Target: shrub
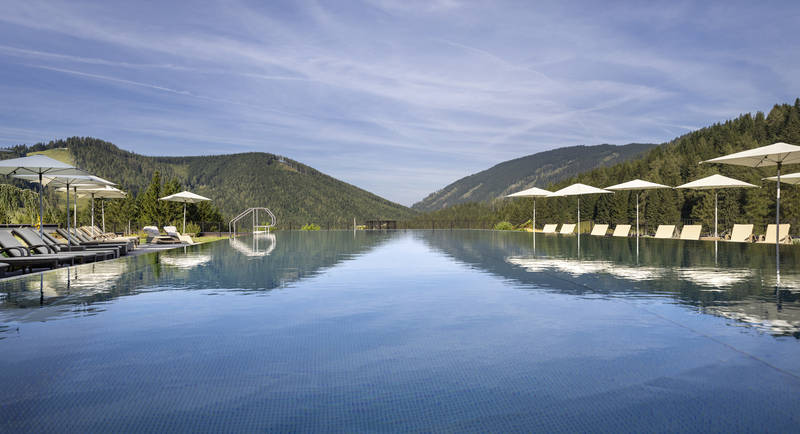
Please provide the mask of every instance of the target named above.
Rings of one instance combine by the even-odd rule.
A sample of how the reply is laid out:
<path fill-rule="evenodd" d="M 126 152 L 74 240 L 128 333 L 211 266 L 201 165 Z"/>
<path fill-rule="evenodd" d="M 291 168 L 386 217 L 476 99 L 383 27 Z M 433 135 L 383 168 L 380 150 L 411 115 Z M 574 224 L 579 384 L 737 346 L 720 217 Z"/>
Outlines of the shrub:
<path fill-rule="evenodd" d="M 509 222 L 505 221 L 500 221 L 502 222 L 498 222 L 494 227 L 494 230 L 514 230 L 514 229 L 513 225 Z"/>
<path fill-rule="evenodd" d="M 301 230 L 306 231 L 318 231 L 321 229 L 320 226 L 313 223 L 309 223 L 301 227 Z"/>
<path fill-rule="evenodd" d="M 188 222 L 186 225 L 186 232 L 187 234 L 196 235 L 200 232 L 200 226 L 196 223 L 192 222 Z"/>

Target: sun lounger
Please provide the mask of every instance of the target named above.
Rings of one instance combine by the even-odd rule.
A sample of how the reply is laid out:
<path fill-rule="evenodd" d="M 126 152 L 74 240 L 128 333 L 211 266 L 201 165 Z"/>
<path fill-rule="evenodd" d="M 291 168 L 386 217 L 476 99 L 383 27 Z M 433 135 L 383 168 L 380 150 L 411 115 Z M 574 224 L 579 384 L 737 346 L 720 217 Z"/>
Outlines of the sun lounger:
<path fill-rule="evenodd" d="M 82 245 L 91 246 L 94 248 L 105 248 L 109 249 L 114 248 L 120 250 L 119 256 L 127 254 L 127 250 L 132 250 L 134 247 L 134 243 L 127 240 L 97 240 L 90 237 L 83 233 L 83 231 L 76 229 L 72 229 L 71 233 L 76 240 Z"/>
<path fill-rule="evenodd" d="M 558 225 L 556 224 L 545 224 L 542 230 L 542 233 L 552 234 L 555 233 Z"/>
<path fill-rule="evenodd" d="M 699 240 L 702 228 L 702 225 L 684 225 L 681 230 L 680 237 L 678 237 L 682 240 Z"/>
<path fill-rule="evenodd" d="M 26 272 L 35 268 L 46 268 L 53 269 L 58 267 L 59 263 L 59 258 L 55 258 L 47 255 L 33 255 L 31 256 L 9 257 L 0 256 L 0 260 L 4 263 L 8 265 L 8 267 L 5 271 L 11 271 L 20 269 Z M 4 249 L 0 248 L 0 255 L 4 253 L 8 254 L 8 249 Z"/>
<path fill-rule="evenodd" d="M 766 232 L 764 236 L 760 237 L 758 243 L 764 243 L 768 244 L 775 243 L 776 235 L 776 224 L 769 224 L 767 227 Z M 789 233 L 790 228 L 790 224 L 781 224 L 779 232 L 779 240 L 780 244 L 791 244 L 792 242 Z"/>
<path fill-rule="evenodd" d="M 655 234 L 653 238 L 662 239 L 670 239 L 675 237 L 675 225 L 659 225 Z"/>
<path fill-rule="evenodd" d="M 147 236 L 146 241 L 147 243 L 156 244 L 180 244 L 181 242 L 179 239 L 168 236 L 161 235 L 157 227 L 153 226 L 145 226 L 143 230 Z"/>
<path fill-rule="evenodd" d="M 573 234 L 575 231 L 576 224 L 563 224 L 559 233 L 560 234 Z"/>
<path fill-rule="evenodd" d="M 35 229 L 27 227 L 13 229 L 13 233 L 34 249 L 37 254 L 47 254 L 66 253 L 75 256 L 78 261 L 82 263 L 86 262 L 90 262 L 102 259 L 108 259 L 116 257 L 116 251 L 105 250 L 99 251 L 86 251 L 84 246 L 83 250 L 65 250 L 60 246 L 69 247 L 62 244 L 54 243 L 47 238 L 43 239 Z"/>
<path fill-rule="evenodd" d="M 731 242 L 753 242 L 754 240 L 753 232 L 754 224 L 734 224 L 730 235 L 727 240 Z"/>
<path fill-rule="evenodd" d="M 121 243 L 91 240 L 83 236 L 79 232 L 73 229 L 69 234 L 65 229 L 59 228 L 54 231 L 62 238 L 69 241 L 72 245 L 84 246 L 92 248 L 105 249 L 115 249 L 119 250 L 119 255 L 123 255 L 127 254 L 128 247 L 129 247 L 127 243 Z"/>
<path fill-rule="evenodd" d="M 49 254 L 35 253 L 34 246 L 24 246 L 13 234 L 12 229 L 0 229 L 0 254 L 5 254 L 9 257 L 2 260 L 12 264 L 15 262 L 22 263 L 26 266 L 31 266 L 43 264 L 39 266 L 48 266 L 53 269 L 51 265 L 54 260 L 56 265 L 61 264 L 73 265 L 77 256 L 65 253 L 53 254 Z M 23 261 L 13 261 L 18 258 L 23 258 Z M 34 258 L 43 260 L 37 262 Z"/>
<path fill-rule="evenodd" d="M 164 230 L 168 236 L 179 239 L 182 243 L 194 244 L 194 243 L 191 237 L 187 235 L 180 234 L 175 226 L 164 226 Z"/>
<path fill-rule="evenodd" d="M 616 225 L 612 235 L 614 237 L 628 237 L 631 229 L 631 225 L 627 224 L 620 224 Z"/>
<path fill-rule="evenodd" d="M 114 233 L 108 232 L 102 232 L 102 230 L 96 226 L 83 226 L 78 228 L 87 236 L 95 240 L 100 240 L 116 242 L 124 242 L 133 243 L 134 245 L 138 244 L 139 240 L 139 236 L 121 236 Z"/>
<path fill-rule="evenodd" d="M 607 234 L 609 226 L 608 224 L 595 224 L 591 232 L 591 235 L 596 236 L 604 236 Z"/>

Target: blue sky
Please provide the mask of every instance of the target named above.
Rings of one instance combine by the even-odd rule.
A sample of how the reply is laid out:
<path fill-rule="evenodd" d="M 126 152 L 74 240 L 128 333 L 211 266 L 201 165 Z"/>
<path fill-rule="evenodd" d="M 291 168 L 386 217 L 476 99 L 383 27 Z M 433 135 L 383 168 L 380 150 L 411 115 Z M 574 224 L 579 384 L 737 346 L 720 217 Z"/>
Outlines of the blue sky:
<path fill-rule="evenodd" d="M 195 155 L 258 151 L 282 154 L 407 206 L 458 178 L 512 158 L 562 146 L 606 143 L 663 142 L 702 126 L 756 110 L 768 111 L 774 103 L 791 102 L 800 95 L 800 45 L 796 41 L 800 10 L 797 2 L 662 2 L 656 9 L 645 2 L 561 2 L 428 0 L 160 2 L 13 1 L 3 1 L 0 22 L 0 145 L 31 143 L 76 135 L 102 138 L 134 152 L 150 155 Z"/>

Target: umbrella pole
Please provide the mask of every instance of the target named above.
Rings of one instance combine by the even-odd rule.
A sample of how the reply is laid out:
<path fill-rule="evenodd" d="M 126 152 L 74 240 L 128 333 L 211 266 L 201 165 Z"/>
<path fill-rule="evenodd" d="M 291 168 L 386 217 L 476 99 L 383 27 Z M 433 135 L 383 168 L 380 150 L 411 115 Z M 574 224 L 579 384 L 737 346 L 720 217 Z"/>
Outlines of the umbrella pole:
<path fill-rule="evenodd" d="M 536 199 L 537 198 L 533 197 L 533 207 L 532 228 L 533 240 L 534 254 L 535 252 L 535 246 L 536 236 L 535 232 L 536 212 Z"/>
<path fill-rule="evenodd" d="M 577 196 L 577 237 L 578 251 L 578 255 L 580 252 L 580 196 Z"/>
<path fill-rule="evenodd" d="M 106 201 L 101 201 L 101 205 L 102 221 L 102 230 L 105 234 L 105 228 L 104 209 L 104 202 Z"/>
<path fill-rule="evenodd" d="M 714 235 L 715 239 L 718 238 L 718 193 L 715 189 L 714 193 L 715 195 L 715 214 L 714 231 Z"/>
<path fill-rule="evenodd" d="M 636 233 L 637 239 L 639 236 L 639 192 L 637 192 L 636 195 Z"/>
<path fill-rule="evenodd" d="M 74 200 L 73 211 L 73 216 L 74 222 L 73 227 L 77 227 L 77 187 L 74 187 L 73 190 L 75 198 Z"/>
<path fill-rule="evenodd" d="M 40 223 L 40 238 L 44 239 L 43 238 L 43 191 L 42 174 L 40 170 L 39 175 L 39 183 L 40 189 L 39 193 Z"/>
<path fill-rule="evenodd" d="M 780 210 L 780 178 L 781 162 L 777 162 L 777 177 L 776 212 L 776 278 L 776 289 L 780 283 L 780 259 L 779 246 Z"/>
<path fill-rule="evenodd" d="M 94 193 L 92 193 L 91 196 L 91 218 L 92 234 L 93 238 L 95 236 L 94 221 Z"/>
<path fill-rule="evenodd" d="M 186 230 L 185 228 L 186 212 L 186 202 L 184 202 L 183 217 L 183 225 L 182 234 L 185 234 Z"/>
<path fill-rule="evenodd" d="M 71 247 L 71 241 L 70 220 L 70 198 L 69 185 L 67 182 L 66 194 L 67 192 L 67 200 L 66 204 L 67 210 L 67 230 L 68 238 L 67 236 L 68 246 Z"/>

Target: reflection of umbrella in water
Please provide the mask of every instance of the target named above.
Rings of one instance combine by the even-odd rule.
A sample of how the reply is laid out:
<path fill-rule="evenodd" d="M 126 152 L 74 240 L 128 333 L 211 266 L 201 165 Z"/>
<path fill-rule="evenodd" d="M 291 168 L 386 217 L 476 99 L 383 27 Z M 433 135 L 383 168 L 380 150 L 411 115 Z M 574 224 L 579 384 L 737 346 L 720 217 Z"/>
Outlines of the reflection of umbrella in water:
<path fill-rule="evenodd" d="M 210 254 L 200 253 L 185 253 L 177 255 L 162 255 L 160 258 L 160 263 L 171 266 L 176 268 L 188 270 L 210 262 L 212 258 Z"/>

